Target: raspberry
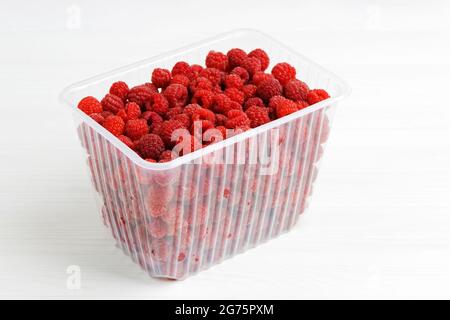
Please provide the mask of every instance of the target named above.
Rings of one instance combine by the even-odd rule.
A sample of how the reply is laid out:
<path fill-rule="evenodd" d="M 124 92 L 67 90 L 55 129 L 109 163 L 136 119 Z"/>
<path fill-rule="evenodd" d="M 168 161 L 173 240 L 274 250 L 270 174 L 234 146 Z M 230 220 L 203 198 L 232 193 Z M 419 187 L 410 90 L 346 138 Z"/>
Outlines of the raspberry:
<path fill-rule="evenodd" d="M 247 116 L 243 111 L 235 110 L 230 110 L 227 115 L 228 119 L 225 124 L 225 127 L 231 129 L 239 129 L 237 128 L 248 129 L 250 126 L 250 121 Z"/>
<path fill-rule="evenodd" d="M 159 93 L 155 93 L 152 97 L 148 103 L 146 103 L 146 107 L 148 111 L 152 111 L 157 113 L 162 116 L 166 114 L 169 109 L 169 103 L 165 96 Z"/>
<path fill-rule="evenodd" d="M 105 120 L 103 116 L 99 113 L 91 113 L 90 116 L 92 119 L 101 125 L 104 121 Z"/>
<path fill-rule="evenodd" d="M 141 110 L 138 104 L 137 104 L 133 102 L 128 102 L 125 107 L 127 116 L 127 119 L 131 120 L 132 119 L 138 119 L 141 115 Z"/>
<path fill-rule="evenodd" d="M 306 101 L 301 100 L 302 101 L 298 101 L 297 107 L 299 111 L 300 110 L 303 109 L 309 106 L 308 102 Z"/>
<path fill-rule="evenodd" d="M 124 135 L 120 135 L 119 134 L 118 139 L 121 141 L 131 149 L 134 149 L 134 144 L 132 140 L 128 137 Z"/>
<path fill-rule="evenodd" d="M 167 162 L 172 160 L 176 157 L 174 157 L 174 153 L 170 150 L 166 150 L 161 153 L 159 162 Z"/>
<path fill-rule="evenodd" d="M 278 95 L 273 97 L 272 97 L 269 102 L 268 106 L 271 108 L 276 109 L 279 104 L 284 101 L 287 100 L 286 98 L 280 95 Z"/>
<path fill-rule="evenodd" d="M 265 107 L 264 103 L 260 98 L 256 97 L 252 97 L 248 99 L 245 102 L 244 106 L 244 110 L 246 110 L 251 106 Z"/>
<path fill-rule="evenodd" d="M 252 78 L 252 83 L 257 86 L 264 81 L 270 79 L 275 79 L 275 77 L 273 75 L 265 73 L 261 71 L 259 71 L 254 74 Z"/>
<path fill-rule="evenodd" d="M 93 113 L 99 113 L 103 111 L 102 109 L 102 105 L 96 98 L 91 96 L 84 97 L 86 98 L 81 99 L 79 103 L 78 104 L 78 109 L 82 110 L 85 113 L 89 115 Z"/>
<path fill-rule="evenodd" d="M 148 158 L 146 159 L 144 160 L 151 163 L 156 163 L 157 161 L 153 159 L 150 158 Z"/>
<path fill-rule="evenodd" d="M 255 96 L 255 95 L 257 91 L 257 86 L 250 84 L 249 85 L 245 85 L 242 89 L 242 90 L 244 94 L 245 99 L 247 99 L 251 97 Z"/>
<path fill-rule="evenodd" d="M 227 136 L 227 130 L 225 126 L 221 125 L 219 126 L 217 126 L 216 129 L 220 131 L 222 135 L 222 136 L 224 140 Z"/>
<path fill-rule="evenodd" d="M 216 94 L 213 99 L 213 108 L 215 112 L 225 114 L 232 108 L 230 108 L 231 100 L 227 95 L 223 94 Z"/>
<path fill-rule="evenodd" d="M 187 89 L 185 86 L 178 84 L 170 84 L 163 92 L 163 94 L 169 103 L 170 107 L 175 107 L 184 106 L 186 103 L 188 95 Z"/>
<path fill-rule="evenodd" d="M 265 101 L 269 101 L 273 96 L 280 95 L 282 94 L 282 87 L 278 80 L 274 79 L 269 79 L 264 81 L 258 86 L 257 91 L 257 95 Z"/>
<path fill-rule="evenodd" d="M 171 74 L 169 70 L 160 68 L 157 68 L 153 70 L 151 78 L 152 83 L 158 88 L 163 88 L 167 87 L 170 83 L 171 79 Z"/>
<path fill-rule="evenodd" d="M 181 62 L 177 62 L 173 67 L 171 72 L 173 77 L 174 75 L 180 74 L 188 76 L 190 73 L 190 68 L 189 64 L 183 61 L 179 61 Z"/>
<path fill-rule="evenodd" d="M 103 111 L 99 114 L 105 119 L 110 116 L 115 114 L 111 113 L 113 112 L 107 111 Z"/>
<path fill-rule="evenodd" d="M 241 66 L 246 69 L 251 76 L 253 76 L 256 72 L 261 71 L 261 63 L 259 59 L 253 57 L 247 57 L 243 62 Z"/>
<path fill-rule="evenodd" d="M 272 73 L 275 78 L 283 85 L 284 85 L 290 80 L 295 79 L 296 73 L 296 69 L 289 64 L 284 62 L 283 63 L 279 63 L 274 66 L 272 70 Z"/>
<path fill-rule="evenodd" d="M 165 118 L 168 119 L 172 119 L 175 115 L 182 114 L 184 109 L 184 108 L 180 106 L 180 107 L 169 108 L 169 109 L 165 115 Z"/>
<path fill-rule="evenodd" d="M 125 109 L 120 109 L 117 113 L 116 115 L 120 117 L 126 122 L 128 119 L 127 113 Z"/>
<path fill-rule="evenodd" d="M 197 90 L 191 100 L 191 102 L 199 105 L 202 107 L 207 108 L 209 109 L 213 103 L 213 99 L 214 95 L 212 91 L 201 89 L 202 90 Z"/>
<path fill-rule="evenodd" d="M 197 64 L 194 64 L 190 66 L 190 68 L 189 73 L 192 79 L 194 79 L 198 77 L 200 73 L 204 68 L 201 66 Z"/>
<path fill-rule="evenodd" d="M 215 115 L 216 119 L 216 125 L 219 126 L 224 126 L 226 121 L 228 118 L 223 114 L 217 114 Z"/>
<path fill-rule="evenodd" d="M 241 89 L 243 86 L 244 82 L 240 77 L 239 75 L 235 74 L 229 74 L 224 76 L 223 82 L 226 88 L 234 88 Z"/>
<path fill-rule="evenodd" d="M 191 91 L 191 92 L 195 93 L 194 92 L 199 89 L 203 89 L 207 90 L 212 91 L 213 87 L 213 86 L 211 82 L 208 78 L 202 77 L 198 77 L 191 82 L 189 87 Z"/>
<path fill-rule="evenodd" d="M 152 88 L 151 86 L 147 85 L 142 85 L 136 86 L 132 88 L 129 90 L 127 97 L 130 102 L 134 102 L 138 104 L 140 106 L 144 106 L 145 103 L 150 100 L 153 94 L 158 92 L 157 91 L 157 90 Z"/>
<path fill-rule="evenodd" d="M 151 111 L 147 111 L 142 114 L 142 119 L 144 119 L 146 120 L 150 130 L 153 134 L 155 131 L 155 129 L 159 128 L 160 125 L 163 121 L 162 117 L 156 113 Z"/>
<path fill-rule="evenodd" d="M 102 99 L 101 104 L 104 110 L 109 111 L 115 114 L 116 114 L 119 110 L 124 108 L 124 104 L 122 99 L 119 97 L 112 94 L 108 94 Z"/>
<path fill-rule="evenodd" d="M 188 129 L 191 125 L 191 121 L 190 117 L 186 114 L 184 113 L 180 113 L 182 114 L 178 114 L 172 117 L 171 119 L 176 120 L 181 122 L 186 129 Z"/>
<path fill-rule="evenodd" d="M 253 129 L 254 128 L 263 124 L 270 122 L 270 119 L 268 114 L 268 110 L 267 108 L 263 108 L 255 105 L 251 105 L 245 112 L 247 116 L 250 120 L 250 125 Z"/>
<path fill-rule="evenodd" d="M 317 103 L 330 97 L 328 93 L 325 90 L 321 89 L 312 89 L 314 90 L 310 90 L 307 95 L 307 100 L 310 105 Z"/>
<path fill-rule="evenodd" d="M 296 101 L 305 100 L 307 99 L 307 95 L 309 90 L 309 87 L 303 82 L 299 80 L 295 79 L 293 79 L 286 83 L 284 87 L 284 94 L 286 98 Z"/>
<path fill-rule="evenodd" d="M 224 54 L 220 52 L 212 51 L 210 51 L 207 55 L 205 62 L 207 68 L 215 68 L 222 71 L 226 71 L 228 67 L 228 57 Z"/>
<path fill-rule="evenodd" d="M 115 115 L 107 117 L 103 123 L 103 126 L 114 135 L 117 136 L 121 135 L 124 132 L 125 124 L 124 120 L 120 117 Z"/>
<path fill-rule="evenodd" d="M 262 71 L 266 70 L 269 65 L 270 61 L 269 57 L 265 51 L 259 48 L 252 51 L 248 54 L 248 57 L 253 57 L 259 59 L 259 60 L 261 64 L 261 71 Z"/>
<path fill-rule="evenodd" d="M 215 114 L 210 110 L 203 108 L 198 108 L 194 110 L 193 109 L 192 115 L 191 117 L 192 121 L 205 120 L 207 120 L 211 122 L 211 123 L 215 123 Z"/>
<path fill-rule="evenodd" d="M 173 147 L 176 143 L 176 141 L 172 141 L 172 135 L 175 130 L 180 129 L 184 129 L 183 123 L 179 122 L 181 121 L 171 119 L 171 120 L 164 121 L 161 125 L 159 129 L 159 135 L 164 143 L 169 148 Z"/>
<path fill-rule="evenodd" d="M 132 120 L 128 120 L 126 123 L 125 130 L 126 135 L 133 140 L 137 140 L 141 138 L 145 134 L 149 133 L 149 128 L 145 119 L 136 119 Z"/>
<path fill-rule="evenodd" d="M 176 75 L 171 79 L 170 84 L 180 84 L 186 87 L 189 87 L 190 83 L 190 79 L 186 76 L 181 74 L 177 74 L 179 75 Z"/>
<path fill-rule="evenodd" d="M 286 99 L 283 100 L 278 103 L 277 102 L 276 109 L 275 107 L 277 117 L 280 118 L 287 115 L 295 112 L 298 110 L 297 105 L 296 103 L 290 100 Z"/>
<path fill-rule="evenodd" d="M 197 104 L 193 103 L 186 105 L 186 106 L 183 111 L 183 112 L 191 118 L 195 111 L 196 110 L 200 108 L 201 108 L 201 106 Z"/>
<path fill-rule="evenodd" d="M 154 238 L 160 239 L 166 236 L 167 232 L 167 225 L 162 221 L 158 219 L 154 219 L 151 223 L 148 224 L 147 228 L 151 236 Z"/>
<path fill-rule="evenodd" d="M 119 97 L 123 100 L 125 100 L 129 91 L 129 87 L 128 86 L 125 82 L 121 81 L 116 81 L 118 82 L 113 83 L 111 87 L 110 88 L 109 93 L 115 95 Z"/>
<path fill-rule="evenodd" d="M 207 79 L 211 82 L 213 86 L 216 85 L 220 85 L 222 80 L 222 76 L 223 76 L 221 71 L 215 68 L 204 68 L 200 73 L 200 77 L 208 78 Z"/>
<path fill-rule="evenodd" d="M 136 143 L 136 148 L 140 155 L 144 158 L 159 159 L 160 155 L 165 149 L 163 140 L 158 135 L 152 134 L 146 134 L 138 140 L 137 145 Z"/>
<path fill-rule="evenodd" d="M 231 100 L 236 102 L 240 104 L 243 104 L 244 100 L 244 93 L 238 89 L 234 88 L 229 88 L 225 90 L 225 93 Z"/>
<path fill-rule="evenodd" d="M 246 52 L 241 49 L 237 48 L 233 48 L 227 52 L 227 55 L 230 67 L 233 68 L 242 65 L 247 56 Z"/>
<path fill-rule="evenodd" d="M 245 84 L 248 80 L 249 80 L 250 76 L 247 70 L 241 67 L 235 67 L 231 72 L 231 74 L 235 74 L 239 76 Z"/>

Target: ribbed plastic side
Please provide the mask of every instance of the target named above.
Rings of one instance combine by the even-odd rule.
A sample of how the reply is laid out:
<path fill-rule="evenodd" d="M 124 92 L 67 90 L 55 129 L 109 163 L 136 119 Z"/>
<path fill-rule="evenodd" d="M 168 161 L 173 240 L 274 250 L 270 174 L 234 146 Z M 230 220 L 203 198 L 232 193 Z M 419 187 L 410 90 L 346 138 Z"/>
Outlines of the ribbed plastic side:
<path fill-rule="evenodd" d="M 84 123 L 79 124 L 78 133 L 88 156 L 87 161 L 95 188 L 101 199 L 103 219 L 121 249 L 153 277 L 180 279 L 204 269 L 290 230 L 296 223 L 299 215 L 304 212 L 318 171 L 318 165 L 330 129 L 329 106 L 287 123 L 273 130 L 266 131 L 220 150 L 204 155 L 200 162 L 196 160 L 170 170 L 152 171 L 135 164 L 101 135 Z"/>

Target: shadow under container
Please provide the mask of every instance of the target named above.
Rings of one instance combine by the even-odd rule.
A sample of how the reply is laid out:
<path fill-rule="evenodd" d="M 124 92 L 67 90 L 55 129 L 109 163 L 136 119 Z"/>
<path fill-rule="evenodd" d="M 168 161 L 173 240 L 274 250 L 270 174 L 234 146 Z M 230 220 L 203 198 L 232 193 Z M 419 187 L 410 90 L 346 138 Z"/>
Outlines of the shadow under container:
<path fill-rule="evenodd" d="M 63 91 L 61 98 L 73 111 L 79 138 L 84 149 L 93 184 L 104 223 L 110 230 L 119 247 L 146 271 L 150 276 L 174 279 L 182 279 L 290 230 L 307 207 L 330 130 L 332 114 L 337 104 L 349 91 L 345 83 L 336 76 L 266 35 L 252 30 L 237 30 L 158 57 L 133 64 L 73 85 Z M 248 51 L 258 47 L 268 51 L 272 62 L 289 62 L 297 69 L 298 77 L 312 88 L 324 88 L 332 97 L 289 115 L 166 163 L 148 163 L 76 107 L 79 100 L 88 95 L 102 97 L 114 81 L 122 80 L 132 86 L 149 81 L 151 73 L 155 67 L 170 68 L 179 60 L 201 64 L 209 50 L 226 51 L 237 46 Z"/>

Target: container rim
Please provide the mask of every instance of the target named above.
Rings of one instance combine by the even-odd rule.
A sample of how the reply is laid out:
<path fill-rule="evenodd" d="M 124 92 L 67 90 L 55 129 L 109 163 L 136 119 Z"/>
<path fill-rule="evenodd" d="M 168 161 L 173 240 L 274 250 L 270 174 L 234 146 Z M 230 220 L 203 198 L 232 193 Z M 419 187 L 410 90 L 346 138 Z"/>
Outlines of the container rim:
<path fill-rule="evenodd" d="M 145 169 L 154 170 L 166 170 L 175 168 L 213 152 L 262 133 L 296 119 L 340 101 L 349 95 L 351 91 L 349 84 L 332 72 L 326 69 L 270 36 L 258 30 L 247 28 L 233 30 L 161 54 L 156 56 L 114 69 L 72 84 L 64 88 L 59 95 L 59 101 L 66 105 L 89 126 L 110 142 L 136 164 Z M 311 106 L 270 122 L 261 126 L 257 127 L 205 147 L 183 156 L 167 162 L 159 163 L 153 163 L 146 161 L 124 144 L 116 137 L 75 106 L 69 99 L 69 95 L 72 91 L 76 91 L 94 83 L 98 83 L 119 73 L 139 68 L 143 65 L 156 62 L 191 51 L 193 51 L 203 46 L 224 40 L 227 38 L 239 35 L 240 33 L 253 34 L 258 35 L 274 43 L 291 54 L 305 61 L 330 77 L 338 88 L 338 94 Z"/>

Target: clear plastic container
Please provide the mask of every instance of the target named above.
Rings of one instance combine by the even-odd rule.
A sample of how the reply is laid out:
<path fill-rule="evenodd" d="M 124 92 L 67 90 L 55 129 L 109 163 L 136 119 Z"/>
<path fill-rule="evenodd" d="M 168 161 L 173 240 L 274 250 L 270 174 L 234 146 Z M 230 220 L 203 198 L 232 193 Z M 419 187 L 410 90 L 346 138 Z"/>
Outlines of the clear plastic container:
<path fill-rule="evenodd" d="M 237 30 L 220 36 L 71 85 L 62 92 L 61 100 L 73 110 L 79 137 L 86 153 L 86 159 L 105 225 L 109 228 L 119 247 L 153 277 L 181 279 L 200 271 L 290 230 L 307 207 L 330 128 L 332 114 L 336 105 L 349 91 L 347 85 L 336 76 L 268 36 L 254 30 Z M 272 63 L 286 61 L 295 66 L 299 77 L 312 88 L 322 88 L 328 91 L 331 98 L 289 115 L 166 163 L 148 163 L 76 107 L 79 100 L 85 96 L 91 95 L 101 98 L 114 81 L 122 80 L 132 86 L 149 81 L 152 70 L 156 67 L 170 68 L 179 60 L 201 64 L 209 50 L 227 51 L 235 46 L 248 50 L 261 47 L 269 53 Z"/>

